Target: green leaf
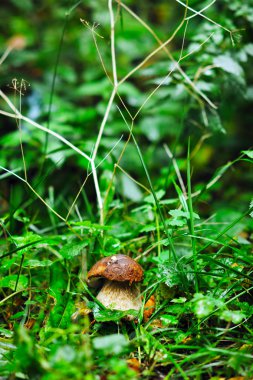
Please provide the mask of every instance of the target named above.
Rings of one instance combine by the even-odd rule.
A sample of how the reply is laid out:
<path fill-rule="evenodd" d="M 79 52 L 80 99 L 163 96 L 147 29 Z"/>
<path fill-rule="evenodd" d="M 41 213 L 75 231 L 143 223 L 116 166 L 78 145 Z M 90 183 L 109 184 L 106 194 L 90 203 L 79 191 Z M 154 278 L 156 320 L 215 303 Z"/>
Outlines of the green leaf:
<path fill-rule="evenodd" d="M 77 226 L 81 229 L 88 229 L 89 231 L 90 232 L 97 231 L 99 232 L 105 230 L 109 230 L 113 227 L 109 226 L 104 226 L 100 224 L 96 223 L 92 223 L 89 221 L 83 221 L 79 222 L 75 222 L 70 224 L 75 227 Z"/>
<path fill-rule="evenodd" d="M 202 318 L 207 316 L 213 312 L 215 308 L 216 304 L 216 300 L 209 296 L 204 295 L 200 293 L 196 293 L 192 301 L 193 306 L 193 310 L 195 314 L 198 318 Z"/>
<path fill-rule="evenodd" d="M 226 131 L 223 126 L 222 123 L 220 116 L 216 110 L 215 110 L 212 109 L 207 112 L 208 126 L 209 129 L 214 132 L 219 132 L 225 134 L 226 132 Z"/>
<path fill-rule="evenodd" d="M 130 178 L 124 174 L 120 174 L 119 176 L 121 184 L 121 193 L 127 198 L 135 202 L 137 202 L 141 200 L 142 198 L 142 193 L 138 185 Z"/>
<path fill-rule="evenodd" d="M 187 212 L 180 210 L 177 209 L 169 211 L 169 214 L 174 217 L 184 217 L 189 218 L 189 214 L 190 216 L 189 212 Z"/>
<path fill-rule="evenodd" d="M 0 287 L 5 287 L 15 290 L 15 286 L 17 281 L 18 275 L 9 275 L 4 277 L 3 277 L 0 282 Z M 25 276 L 20 274 L 16 290 L 19 291 L 27 288 L 28 284 L 28 278 Z"/>
<path fill-rule="evenodd" d="M 110 90 L 110 82 L 105 78 L 103 79 L 98 81 L 95 81 L 88 83 L 83 84 L 78 86 L 75 93 L 81 96 L 93 96 L 97 95 L 100 96 L 109 92 Z"/>
<path fill-rule="evenodd" d="M 45 267 L 49 266 L 53 264 L 53 261 L 49 260 L 41 260 L 32 259 L 28 260 L 25 260 L 23 264 L 23 267 L 35 268 L 40 267 Z"/>
<path fill-rule="evenodd" d="M 67 244 L 61 249 L 59 253 L 66 259 L 71 259 L 76 256 L 80 254 L 84 247 L 85 247 L 88 245 L 88 241 L 80 241 L 82 242 L 72 243 L 72 242 Z"/>
<path fill-rule="evenodd" d="M 109 236 L 105 238 L 104 247 L 104 251 L 102 252 L 106 255 L 111 255 L 118 252 L 119 251 L 121 247 L 121 243 L 120 240 L 110 236 Z"/>
<path fill-rule="evenodd" d="M 180 303 L 178 304 L 184 303 L 188 300 L 184 297 L 180 297 L 178 298 L 172 299 L 171 302 L 176 303 Z"/>
<path fill-rule="evenodd" d="M 249 158 L 253 159 L 253 150 L 246 150 L 241 152 L 243 153 L 249 157 Z"/>
<path fill-rule="evenodd" d="M 11 320 L 15 319 L 19 319 L 19 318 L 23 317 L 24 313 L 25 315 L 25 310 L 23 310 L 14 314 L 10 317 Z"/>
<path fill-rule="evenodd" d="M 178 285 L 182 283 L 182 279 L 179 272 L 178 273 L 178 268 L 174 260 L 170 259 L 171 260 L 168 260 L 166 264 L 159 264 L 158 267 L 158 271 L 161 275 L 163 279 L 165 284 L 169 287 L 174 287 L 172 286 Z"/>
<path fill-rule="evenodd" d="M 253 56 L 253 43 L 249 43 L 245 45 L 244 49 L 248 55 Z"/>
<path fill-rule="evenodd" d="M 112 334 L 106 336 L 94 338 L 93 341 L 93 345 L 96 350 L 102 350 L 106 355 L 111 354 L 117 355 L 123 352 L 128 345 L 128 342 L 123 334 Z"/>
<path fill-rule="evenodd" d="M 187 223 L 185 219 L 181 219 L 176 218 L 172 219 L 168 221 L 168 225 L 173 226 L 181 227 L 185 225 Z"/>
<path fill-rule="evenodd" d="M 28 232 L 28 233 L 22 236 L 14 236 L 12 237 L 16 244 L 20 245 L 24 245 L 41 240 L 41 237 L 38 235 L 31 232 Z"/>
<path fill-rule="evenodd" d="M 253 198 L 252 201 L 250 203 L 250 209 L 253 209 Z M 253 218 L 253 211 L 251 212 L 250 213 L 249 215 Z"/>
<path fill-rule="evenodd" d="M 34 249 L 35 244 L 38 242 L 42 241 L 41 237 L 38 235 L 31 232 L 30 232 L 22 236 L 13 236 L 12 238 L 16 244 L 18 248 L 17 250 L 19 255 L 24 254 L 32 249 Z M 24 248 L 21 247 L 25 246 L 24 247 Z"/>
<path fill-rule="evenodd" d="M 71 317 L 75 309 L 74 300 L 73 302 L 72 296 L 70 293 L 66 293 L 61 296 L 62 297 L 57 297 L 56 303 L 52 310 L 50 314 L 49 320 L 48 322 L 51 327 L 63 328 L 64 329 L 68 327 L 71 323 Z"/>
<path fill-rule="evenodd" d="M 132 315 L 136 317 L 137 317 L 138 313 L 136 310 L 129 310 L 125 311 L 106 309 L 107 308 L 104 309 L 100 308 L 96 303 L 93 309 L 94 317 L 98 322 L 110 322 L 108 321 L 116 322 L 120 321 L 124 316 L 128 315 Z"/>
<path fill-rule="evenodd" d="M 169 213 L 172 217 L 172 219 L 168 220 L 168 224 L 172 226 L 176 226 L 180 227 L 186 224 L 188 219 L 189 221 L 190 219 L 190 212 L 177 209 L 173 210 L 172 209 Z M 198 215 L 199 214 L 193 213 L 192 212 L 194 219 L 200 219 Z"/>
<path fill-rule="evenodd" d="M 3 337 L 8 338 L 12 338 L 13 336 L 13 331 L 8 330 L 10 329 L 1 328 L 0 326 L 0 336 Z M 10 343 L 7 343 L 6 344 L 8 348 L 9 344 L 10 344 L 11 346 L 11 341 L 10 339 Z M 4 344 L 3 345 L 5 344 L 4 341 L 2 342 L 0 342 L 0 344 Z M 7 341 L 8 342 L 8 339 Z M 13 347 L 14 349 L 14 346 Z"/>
<path fill-rule="evenodd" d="M 144 201 L 150 204 L 155 204 L 155 202 L 154 198 L 152 194 L 148 195 L 147 197 L 145 197 Z M 165 195 L 165 191 L 163 189 L 159 189 L 161 190 L 156 191 L 156 196 L 158 200 L 161 200 L 164 195 Z"/>
<path fill-rule="evenodd" d="M 232 323 L 237 324 L 239 323 L 244 319 L 246 318 L 245 314 L 243 312 L 239 311 L 228 310 L 225 310 L 220 314 L 220 318 L 223 319 L 228 322 L 234 322 Z"/>
<path fill-rule="evenodd" d="M 21 374 L 25 373 L 29 373 L 29 378 L 34 377 L 33 374 L 36 374 L 36 376 L 40 376 L 42 372 L 42 369 L 40 361 L 40 354 L 36 340 L 34 334 L 28 329 L 21 325 L 18 325 L 15 331 L 14 340 L 17 349 L 13 351 L 12 370 L 15 369 L 15 372 L 21 372 Z M 24 376 L 20 377 L 24 379 Z"/>
<path fill-rule="evenodd" d="M 74 311 L 74 303 L 72 299 L 72 295 L 67 291 L 68 285 L 68 277 L 66 269 L 59 260 L 50 266 L 50 285 L 49 292 L 54 299 L 54 306 L 51 311 L 47 325 L 51 327 L 64 328 L 68 327 L 71 322 L 71 316 Z"/>
<path fill-rule="evenodd" d="M 68 282 L 68 277 L 66 269 L 61 263 L 60 261 L 56 261 L 50 268 L 50 274 L 49 293 L 50 293 L 52 297 L 56 298 L 56 300 L 60 300 L 61 298 L 61 294 L 63 294 L 63 292 L 67 290 Z"/>
<path fill-rule="evenodd" d="M 227 55 L 221 55 L 214 58 L 213 63 L 227 72 L 235 75 L 236 76 L 243 76 L 243 71 L 242 67 L 238 64 L 238 62 L 234 60 L 231 56 Z"/>
<path fill-rule="evenodd" d="M 178 320 L 175 316 L 167 314 L 163 314 L 161 317 L 161 322 L 162 320 L 163 325 L 174 325 L 178 324 Z"/>
<path fill-rule="evenodd" d="M 165 136 L 172 133 L 173 132 L 173 128 L 171 127 L 175 125 L 175 119 L 172 117 L 168 115 L 160 115 L 157 111 L 157 115 L 145 117 L 141 120 L 140 124 L 140 128 L 144 135 L 152 142 L 158 142 Z M 168 125 L 170 125 L 170 128 L 168 128 Z"/>
<path fill-rule="evenodd" d="M 188 219 L 190 219 L 190 213 L 188 212 L 177 209 L 173 210 L 172 210 L 168 213 L 172 216 L 176 218 L 178 218 L 182 217 Z M 199 216 L 198 215 L 194 213 L 194 217 L 197 219 L 199 219 Z"/>

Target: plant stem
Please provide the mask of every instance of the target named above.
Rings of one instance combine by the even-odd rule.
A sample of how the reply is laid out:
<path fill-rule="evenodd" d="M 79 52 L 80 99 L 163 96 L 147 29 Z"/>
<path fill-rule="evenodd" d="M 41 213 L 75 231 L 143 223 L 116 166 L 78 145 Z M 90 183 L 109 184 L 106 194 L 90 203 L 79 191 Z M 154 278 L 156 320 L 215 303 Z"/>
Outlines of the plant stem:
<path fill-rule="evenodd" d="M 197 273 L 198 271 L 197 257 L 196 244 L 195 234 L 194 225 L 194 219 L 192 202 L 191 181 L 191 177 L 190 156 L 190 137 L 188 143 L 187 164 L 187 177 L 188 197 L 188 206 L 190 215 L 189 224 L 189 228 L 191 236 L 191 240 L 193 256 L 194 265 L 195 279 L 195 291 L 197 294 L 199 289 Z"/>

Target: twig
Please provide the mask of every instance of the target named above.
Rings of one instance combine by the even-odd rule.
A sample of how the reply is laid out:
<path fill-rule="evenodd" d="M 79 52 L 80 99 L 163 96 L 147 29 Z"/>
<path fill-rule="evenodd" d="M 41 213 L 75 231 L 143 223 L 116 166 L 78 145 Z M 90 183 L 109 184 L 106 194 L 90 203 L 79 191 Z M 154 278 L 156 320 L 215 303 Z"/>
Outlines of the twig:
<path fill-rule="evenodd" d="M 85 158 L 90 162 L 91 162 L 91 158 L 74 145 L 67 140 L 62 136 L 52 130 L 48 129 L 49 128 L 44 127 L 30 119 L 22 115 L 17 109 L 7 96 L 0 89 L 0 95 L 14 112 L 14 114 L 7 113 L 4 111 L 0 110 L 0 114 L 2 114 L 10 117 L 19 119 L 23 120 L 37 128 L 47 133 L 52 135 L 63 142 L 63 143 L 71 148 Z"/>
<path fill-rule="evenodd" d="M 218 107 L 199 89 L 198 89 L 194 83 L 188 76 L 184 71 L 178 63 L 177 69 L 185 80 L 188 85 L 193 89 L 194 93 L 198 94 L 201 98 L 205 100 L 212 108 L 216 109 Z M 145 27 L 155 39 L 160 46 L 164 44 L 162 42 L 157 35 L 150 26 L 146 23 L 134 12 L 120 0 L 116 0 L 124 9 L 136 19 L 139 23 Z M 167 46 L 168 45 L 162 47 L 164 51 L 174 64 L 177 62 L 173 57 Z"/>

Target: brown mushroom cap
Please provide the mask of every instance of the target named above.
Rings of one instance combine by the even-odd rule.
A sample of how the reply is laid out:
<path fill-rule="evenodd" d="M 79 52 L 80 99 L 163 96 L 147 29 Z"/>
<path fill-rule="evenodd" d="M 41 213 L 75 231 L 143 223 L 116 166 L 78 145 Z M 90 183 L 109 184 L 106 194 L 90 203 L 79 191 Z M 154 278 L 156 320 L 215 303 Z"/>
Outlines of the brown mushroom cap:
<path fill-rule="evenodd" d="M 112 281 L 121 281 L 119 282 L 127 281 L 131 284 L 134 282 L 138 282 L 142 280 L 143 276 L 143 270 L 141 266 L 135 261 L 131 258 L 125 255 L 121 254 L 117 254 L 109 257 L 106 257 L 100 260 L 92 267 L 88 273 L 87 277 L 88 279 L 96 277 L 102 277 Z"/>

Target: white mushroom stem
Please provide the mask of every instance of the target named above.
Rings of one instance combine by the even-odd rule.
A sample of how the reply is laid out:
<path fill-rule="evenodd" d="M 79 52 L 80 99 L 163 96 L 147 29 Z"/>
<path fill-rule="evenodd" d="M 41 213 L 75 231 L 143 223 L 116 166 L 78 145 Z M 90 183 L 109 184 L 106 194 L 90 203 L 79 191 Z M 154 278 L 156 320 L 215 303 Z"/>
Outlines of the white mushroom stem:
<path fill-rule="evenodd" d="M 140 311 L 142 304 L 139 287 L 137 284 L 130 285 L 129 282 L 125 282 L 111 281 L 107 280 L 97 296 L 97 299 L 106 307 L 110 309 L 123 311 L 130 310 L 135 310 Z"/>

